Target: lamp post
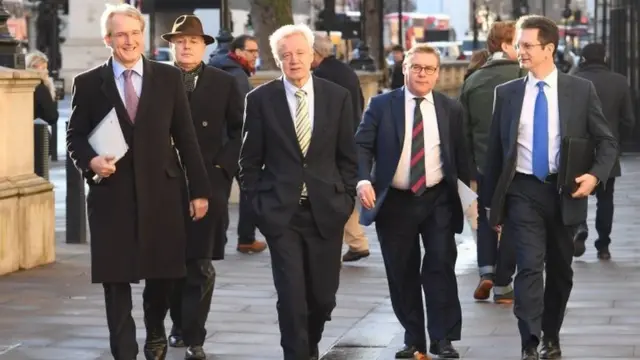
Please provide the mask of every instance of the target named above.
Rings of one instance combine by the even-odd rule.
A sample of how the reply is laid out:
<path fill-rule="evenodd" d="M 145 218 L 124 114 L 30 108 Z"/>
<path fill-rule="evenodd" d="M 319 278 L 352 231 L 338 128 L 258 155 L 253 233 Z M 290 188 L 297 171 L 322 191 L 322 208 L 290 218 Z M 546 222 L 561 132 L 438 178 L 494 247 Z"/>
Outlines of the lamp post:
<path fill-rule="evenodd" d="M 20 42 L 15 39 L 9 32 L 7 22 L 10 17 L 10 15 L 5 8 L 2 0 L 0 0 L 0 66 L 18 69 L 25 69 L 25 60 L 24 55 L 21 51 L 20 46 Z"/>

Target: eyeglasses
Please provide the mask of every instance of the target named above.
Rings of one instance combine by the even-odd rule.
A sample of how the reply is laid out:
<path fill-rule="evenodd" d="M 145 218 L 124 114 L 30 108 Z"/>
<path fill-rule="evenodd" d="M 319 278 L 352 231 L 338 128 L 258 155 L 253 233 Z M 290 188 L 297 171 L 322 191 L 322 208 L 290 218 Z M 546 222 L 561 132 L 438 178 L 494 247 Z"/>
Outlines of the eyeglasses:
<path fill-rule="evenodd" d="M 535 44 L 524 43 L 520 44 L 515 44 L 514 47 L 517 50 L 522 49 L 526 51 L 529 51 L 536 47 L 540 46 L 541 48 L 545 48 L 543 47 L 547 45 L 545 44 L 539 43 Z"/>
<path fill-rule="evenodd" d="M 435 73 L 439 67 L 415 65 L 415 64 L 410 66 L 410 68 L 411 72 L 415 74 L 420 74 L 424 69 L 424 71 L 427 75 L 431 75 Z"/>

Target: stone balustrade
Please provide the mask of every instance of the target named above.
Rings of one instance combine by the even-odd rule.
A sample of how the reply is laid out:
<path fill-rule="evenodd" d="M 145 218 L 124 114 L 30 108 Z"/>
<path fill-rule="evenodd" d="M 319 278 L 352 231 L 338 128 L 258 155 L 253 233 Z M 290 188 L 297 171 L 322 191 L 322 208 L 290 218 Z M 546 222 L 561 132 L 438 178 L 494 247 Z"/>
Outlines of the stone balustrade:
<path fill-rule="evenodd" d="M 34 174 L 34 137 L 33 94 L 35 86 L 40 83 L 40 75 L 33 72 L 0 67 L 0 276 L 23 269 L 28 269 L 55 261 L 55 244 L 54 201 L 53 184 Z"/>

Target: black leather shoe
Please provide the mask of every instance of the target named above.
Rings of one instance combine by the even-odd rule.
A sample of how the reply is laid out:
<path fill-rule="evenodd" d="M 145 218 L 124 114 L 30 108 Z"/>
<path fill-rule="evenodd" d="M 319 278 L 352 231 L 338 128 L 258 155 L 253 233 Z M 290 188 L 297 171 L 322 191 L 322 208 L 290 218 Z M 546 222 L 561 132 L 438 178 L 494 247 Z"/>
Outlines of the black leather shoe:
<path fill-rule="evenodd" d="M 456 359 L 461 358 L 459 354 L 452 345 L 450 340 L 442 340 L 440 341 L 436 341 L 431 343 L 429 350 L 430 354 L 437 355 L 441 359 Z"/>
<path fill-rule="evenodd" d="M 168 340 L 170 348 L 171 347 L 177 348 L 181 348 L 185 347 L 185 344 L 181 335 L 179 334 L 173 334 L 169 336 L 169 340 Z"/>
<path fill-rule="evenodd" d="M 588 228 L 585 223 L 577 226 L 573 237 L 574 247 L 574 257 L 580 257 L 585 253 L 586 249 L 585 243 L 588 237 Z"/>
<path fill-rule="evenodd" d="M 311 351 L 310 360 L 319 360 L 319 350 L 317 346 Z"/>
<path fill-rule="evenodd" d="M 370 256 L 370 254 L 369 250 L 357 251 L 359 252 L 349 250 L 348 252 L 344 254 L 342 258 L 343 262 L 352 262 L 357 261 L 361 259 L 366 258 Z"/>
<path fill-rule="evenodd" d="M 397 359 L 413 359 L 414 355 L 415 352 L 419 350 L 414 346 L 409 346 L 405 345 L 405 346 L 396 352 L 395 357 Z"/>
<path fill-rule="evenodd" d="M 598 249 L 597 252 L 597 258 L 600 260 L 610 260 L 611 258 L 611 254 L 607 246 L 606 248 Z"/>
<path fill-rule="evenodd" d="M 561 358 L 562 354 L 560 346 L 559 341 L 555 340 L 543 340 L 543 341 L 540 353 L 540 359 L 557 359 Z"/>
<path fill-rule="evenodd" d="M 530 347 L 525 349 L 522 351 L 522 356 L 521 360 L 539 360 L 539 355 L 537 349 L 534 347 Z"/>
<path fill-rule="evenodd" d="M 185 355 L 185 360 L 206 360 L 206 354 L 203 349 L 202 346 L 191 346 L 187 348 Z"/>
<path fill-rule="evenodd" d="M 164 343 L 146 343 L 144 347 L 144 355 L 146 360 L 165 360 L 166 358 L 168 348 L 166 342 Z"/>

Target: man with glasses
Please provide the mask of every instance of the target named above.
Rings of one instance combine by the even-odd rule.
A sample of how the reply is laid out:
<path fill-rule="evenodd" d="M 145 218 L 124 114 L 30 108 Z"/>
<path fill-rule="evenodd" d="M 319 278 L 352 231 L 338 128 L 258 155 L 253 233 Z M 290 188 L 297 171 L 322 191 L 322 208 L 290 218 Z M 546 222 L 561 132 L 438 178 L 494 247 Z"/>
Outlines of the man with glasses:
<path fill-rule="evenodd" d="M 542 16 L 533 15 L 520 18 L 516 26 L 516 47 L 519 63 L 529 72 L 526 78 L 511 81 L 496 88 L 493 116 L 482 191 L 485 199 L 491 199 L 491 208 L 486 209 L 492 226 L 498 231 L 504 225 L 503 234 L 515 243 L 517 274 L 514 282 L 515 298 L 514 312 L 518 320 L 522 350 L 522 360 L 555 359 L 561 357 L 559 335 L 573 283 L 573 272 L 571 266 L 573 251 L 572 235 L 575 226 L 585 221 L 587 213 L 587 196 L 593 192 L 600 181 L 606 181 L 617 158 L 618 145 L 603 114 L 600 102 L 592 83 L 583 79 L 563 74 L 554 66 L 554 56 L 559 40 L 557 25 L 551 20 Z M 561 167 L 568 165 L 559 162 L 562 138 L 591 138 L 596 146 L 595 156 L 591 170 L 575 179 L 577 189 L 571 192 L 558 186 L 558 174 Z M 541 341 L 543 346 L 539 355 L 537 348 Z M 546 280 L 542 275 L 546 269 Z"/>
<path fill-rule="evenodd" d="M 355 136 L 359 152 L 359 181 L 357 187 L 359 197 L 362 204 L 361 223 L 366 226 L 374 222 L 381 248 L 394 312 L 405 330 L 404 347 L 396 353 L 396 358 L 428 359 L 422 291 L 425 295 L 429 338 L 431 342 L 429 352 L 442 358 L 459 358 L 459 354 L 452 345 L 452 341 L 460 340 L 462 320 L 455 270 L 457 251 L 454 234 L 463 231 L 464 216 L 458 191 L 458 179 L 469 185 L 470 168 L 463 130 L 463 109 L 459 103 L 433 90 L 439 77 L 440 55 L 437 49 L 421 43 L 409 50 L 404 60 L 405 87 L 372 98 Z M 426 251 L 421 260 L 420 236 Z"/>
<path fill-rule="evenodd" d="M 243 100 L 246 95 L 253 87 L 250 82 L 249 77 L 255 74 L 256 61 L 259 55 L 259 49 L 257 39 L 249 35 L 242 35 L 235 38 L 229 45 L 229 53 L 225 56 L 217 57 L 212 60 L 211 65 L 222 70 L 226 71 L 235 77 L 238 83 Z M 256 228 L 251 209 L 245 194 L 241 190 L 239 201 L 239 214 L 237 230 L 238 240 L 237 251 L 242 253 L 249 254 L 259 253 L 265 250 L 267 246 L 264 241 L 256 240 L 255 233 Z M 234 175 L 237 180 L 237 173 Z M 229 221 L 227 218 L 227 228 Z"/>

